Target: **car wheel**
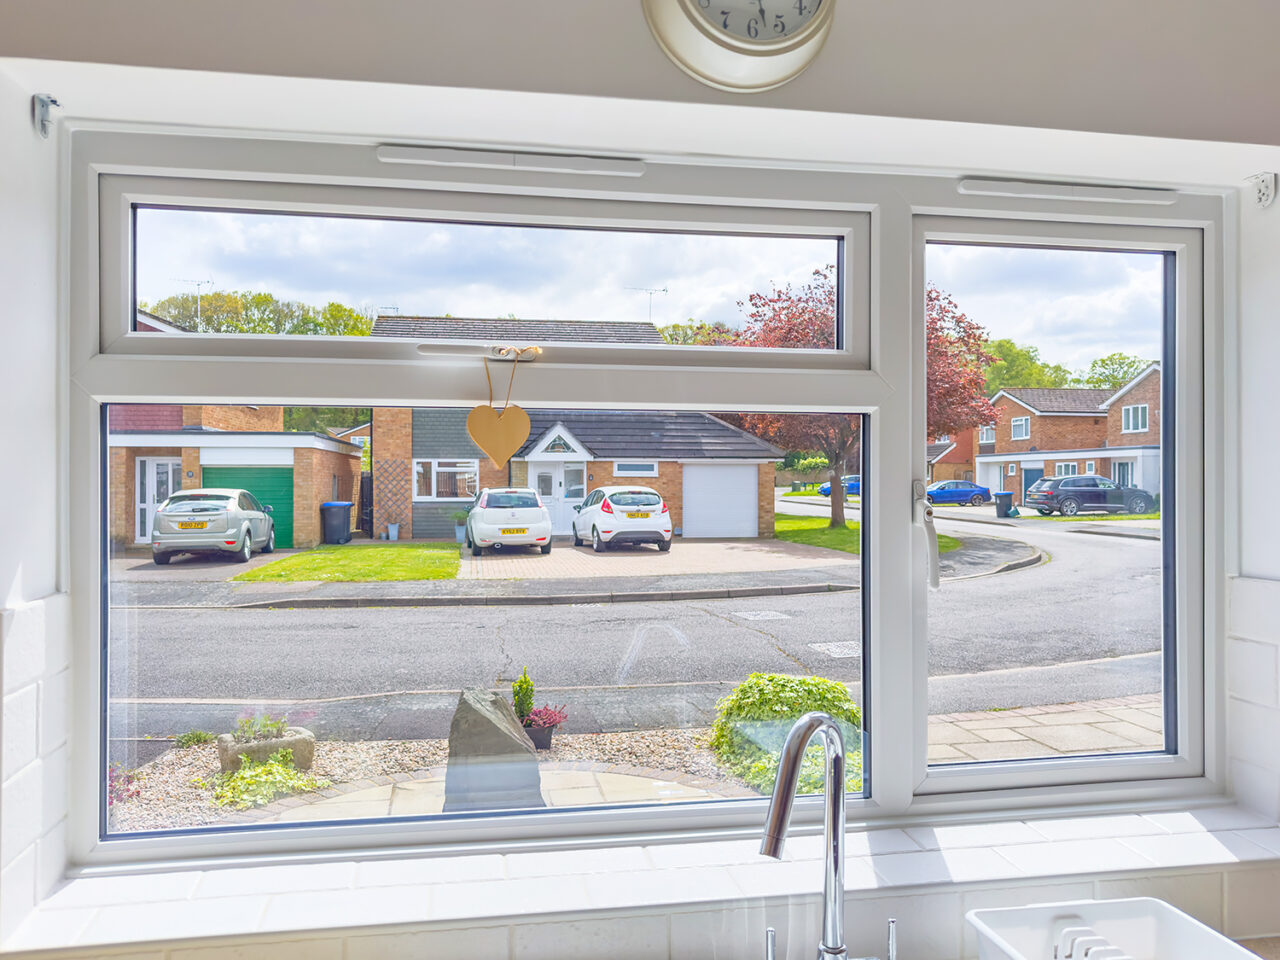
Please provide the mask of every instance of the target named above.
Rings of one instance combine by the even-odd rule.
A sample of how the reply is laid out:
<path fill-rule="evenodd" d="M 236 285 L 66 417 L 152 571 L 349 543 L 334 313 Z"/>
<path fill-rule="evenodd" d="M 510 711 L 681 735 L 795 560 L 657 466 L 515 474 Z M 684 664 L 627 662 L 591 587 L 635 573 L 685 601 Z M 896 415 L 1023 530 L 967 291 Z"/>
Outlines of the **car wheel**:
<path fill-rule="evenodd" d="M 275 548 L 274 537 L 274 527 L 273 523 L 269 529 L 268 536 L 262 550 L 263 553 L 273 553 Z"/>
<path fill-rule="evenodd" d="M 470 545 L 471 555 L 474 557 L 478 557 L 482 555 L 482 547 L 478 543 L 472 542 Z"/>
<path fill-rule="evenodd" d="M 541 546 L 540 548 L 542 555 L 549 555 L 551 551 L 552 547 L 551 542 Z"/>
<path fill-rule="evenodd" d="M 153 560 L 156 565 L 167 565 L 170 563 L 172 555 L 170 554 L 153 554 Z"/>
<path fill-rule="evenodd" d="M 1060 511 L 1063 516 L 1073 516 L 1078 514 L 1079 510 L 1079 502 L 1073 499 L 1065 499 L 1060 505 Z"/>
<path fill-rule="evenodd" d="M 972 506 L 980 506 L 984 503 L 983 497 L 979 494 L 974 494 L 969 501 Z"/>
<path fill-rule="evenodd" d="M 607 544 L 601 538 L 598 529 L 593 527 L 592 532 L 592 546 L 594 551 L 598 553 L 603 553 L 607 548 Z"/>
<path fill-rule="evenodd" d="M 584 544 L 584 540 L 578 535 L 576 523 L 572 527 L 572 541 L 574 546 L 581 546 Z"/>
<path fill-rule="evenodd" d="M 1038 513 L 1042 516 L 1049 516 L 1054 512 L 1050 509 L 1041 508 L 1037 508 Z"/>
<path fill-rule="evenodd" d="M 251 559 L 252 553 L 251 534 L 246 530 L 243 541 L 235 555 L 235 561 L 241 563 L 247 562 Z"/>
<path fill-rule="evenodd" d="M 1129 501 L 1128 507 L 1129 513 L 1140 514 L 1144 514 L 1150 512 L 1150 505 L 1148 501 L 1145 497 L 1138 496 Z"/>
<path fill-rule="evenodd" d="M 672 540 L 663 540 L 658 542 L 658 548 L 660 552 L 669 552 L 672 545 Z"/>

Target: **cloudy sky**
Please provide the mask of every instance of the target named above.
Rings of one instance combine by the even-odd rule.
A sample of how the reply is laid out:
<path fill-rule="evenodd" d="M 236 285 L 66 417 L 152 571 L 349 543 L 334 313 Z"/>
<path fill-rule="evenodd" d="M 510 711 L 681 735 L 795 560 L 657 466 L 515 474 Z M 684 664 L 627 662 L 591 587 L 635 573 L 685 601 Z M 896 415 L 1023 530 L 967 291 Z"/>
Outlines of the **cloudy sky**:
<path fill-rule="evenodd" d="M 584 320 L 647 320 L 651 297 L 640 288 L 667 289 L 652 296 L 652 320 L 658 325 L 694 319 L 740 326 L 743 316 L 737 302 L 774 284 L 803 283 L 815 269 L 836 261 L 836 242 L 829 239 L 698 236 L 141 209 L 138 214 L 138 289 L 140 300 L 151 302 L 196 288 L 190 281 L 213 280 L 212 289 L 270 291 L 280 298 L 320 305 L 332 301 L 405 315 L 506 316 Z M 1038 347 L 1044 360 L 1080 370 L 1096 357 L 1119 350 L 1154 360 L 1160 353 L 1161 261 L 1154 255 L 930 245 L 926 275 L 992 334 Z"/>

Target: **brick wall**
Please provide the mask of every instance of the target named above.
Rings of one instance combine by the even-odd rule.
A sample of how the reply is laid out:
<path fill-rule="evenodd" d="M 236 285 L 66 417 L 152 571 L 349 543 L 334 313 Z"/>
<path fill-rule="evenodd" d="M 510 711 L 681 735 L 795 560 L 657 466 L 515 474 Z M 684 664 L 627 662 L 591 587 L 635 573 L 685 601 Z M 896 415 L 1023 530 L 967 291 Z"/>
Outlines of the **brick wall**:
<path fill-rule="evenodd" d="M 183 408 L 176 404 L 112 404 L 108 411 L 108 428 L 110 432 L 146 431 L 157 430 L 179 430 L 183 425 Z"/>
<path fill-rule="evenodd" d="M 200 426 L 211 429 L 248 432 L 257 431 L 283 431 L 283 407 L 275 406 L 187 405 L 182 408 L 183 426 Z"/>
<path fill-rule="evenodd" d="M 623 486 L 634 485 L 654 489 L 662 496 L 668 507 L 674 530 L 682 528 L 683 475 L 682 464 L 672 461 L 659 461 L 658 466 L 658 477 L 614 477 L 612 461 L 589 461 L 587 465 L 587 475 L 595 479 L 586 481 L 587 492 L 602 486 Z"/>
<path fill-rule="evenodd" d="M 1158 370 L 1151 373 L 1122 397 L 1114 402 L 1108 411 L 1106 436 L 1108 446 L 1147 445 L 1160 443 L 1161 375 Z M 1148 430 L 1141 432 L 1123 433 L 1123 407 L 1147 403 L 1148 409 Z"/>
<path fill-rule="evenodd" d="M 114 548 L 135 544 L 136 522 L 136 470 L 138 457 L 180 457 L 183 451 L 177 448 L 133 448 L 111 447 L 108 456 L 108 524 L 109 538 Z"/>
<path fill-rule="evenodd" d="M 400 523 L 400 538 L 409 540 L 413 535 L 412 485 L 411 468 L 413 444 L 413 408 L 374 408 L 372 420 L 372 465 L 374 538 L 387 532 L 387 523 Z"/>
<path fill-rule="evenodd" d="M 955 480 L 974 480 L 974 469 L 972 464 L 958 463 L 950 463 L 943 461 L 939 461 L 932 466 L 930 474 L 932 481 Z"/>
<path fill-rule="evenodd" d="M 299 448 L 294 451 L 293 487 L 294 495 L 294 547 L 306 548 L 314 546 L 323 541 L 320 505 L 334 498 L 333 481 L 338 478 L 338 500 L 353 500 L 353 494 L 358 494 L 360 459 L 358 455 L 318 449 Z M 358 511 L 354 505 L 352 511 L 353 529 Z"/>
<path fill-rule="evenodd" d="M 758 536 L 764 538 L 772 538 L 775 534 L 775 505 L 776 463 L 770 462 L 758 464 Z"/>
<path fill-rule="evenodd" d="M 1107 437 L 1107 418 L 1101 410 L 1096 416 L 1056 416 L 1051 414 L 1037 415 L 1007 397 L 1002 397 L 995 403 L 999 416 L 996 426 L 995 454 L 1040 451 L 1082 449 L 1102 446 Z M 1026 416 L 1030 418 L 1030 436 L 1027 440 L 1011 440 L 1012 419 Z"/>
<path fill-rule="evenodd" d="M 202 484 L 202 472 L 200 462 L 200 452 L 198 448 L 185 447 L 181 449 L 182 465 L 182 489 L 196 489 Z"/>

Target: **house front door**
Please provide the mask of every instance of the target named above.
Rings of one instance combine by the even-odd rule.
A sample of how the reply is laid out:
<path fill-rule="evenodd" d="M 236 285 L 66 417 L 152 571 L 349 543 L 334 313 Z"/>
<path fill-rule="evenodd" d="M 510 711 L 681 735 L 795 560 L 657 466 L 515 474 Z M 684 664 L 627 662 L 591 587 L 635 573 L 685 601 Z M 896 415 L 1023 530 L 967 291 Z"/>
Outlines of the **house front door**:
<path fill-rule="evenodd" d="M 1023 499 L 1025 499 L 1026 492 L 1032 484 L 1043 478 L 1044 472 L 1043 467 L 1035 468 L 1024 467 L 1022 472 L 1023 476 Z"/>
<path fill-rule="evenodd" d="M 149 542 L 154 510 L 173 493 L 181 489 L 181 459 L 138 457 L 135 462 L 136 503 L 135 508 L 135 542 Z"/>
<path fill-rule="evenodd" d="M 553 535 L 569 535 L 572 531 L 572 521 L 575 515 L 574 507 L 580 504 L 585 496 L 585 462 L 548 462 L 536 463 L 530 462 L 529 469 L 532 485 L 548 509 L 551 518 Z"/>
<path fill-rule="evenodd" d="M 1121 487 L 1128 487 L 1133 486 L 1133 463 L 1129 461 L 1117 461 L 1113 463 L 1113 479 L 1115 483 Z"/>

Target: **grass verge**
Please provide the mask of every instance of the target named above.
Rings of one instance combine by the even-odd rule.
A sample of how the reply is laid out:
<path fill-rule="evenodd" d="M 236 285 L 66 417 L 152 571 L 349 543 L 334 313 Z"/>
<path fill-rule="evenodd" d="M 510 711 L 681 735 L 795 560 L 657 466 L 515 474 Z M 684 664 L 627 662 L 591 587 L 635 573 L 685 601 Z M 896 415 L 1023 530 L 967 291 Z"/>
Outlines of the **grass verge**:
<path fill-rule="evenodd" d="M 460 555 L 456 542 L 422 542 L 395 546 L 368 544 L 326 545 L 272 562 L 234 577 L 235 582 L 283 582 L 306 581 L 354 582 L 454 579 L 459 569 Z"/>
<path fill-rule="evenodd" d="M 1056 516 L 1043 517 L 1039 519 L 1047 519 L 1062 522 L 1092 522 L 1126 520 L 1143 520 L 1160 519 L 1160 513 L 1128 514 L 1090 513 L 1092 514 L 1078 514 L 1074 516 Z M 1032 514 L 1034 508 L 1027 508 L 1022 511 L 1026 516 Z"/>
<path fill-rule="evenodd" d="M 846 521 L 845 529 L 831 528 L 828 518 L 778 514 L 775 518 L 775 534 L 778 539 L 860 554 L 860 524 L 854 521 Z M 955 538 L 938 534 L 939 553 L 945 553 L 961 547 L 961 541 Z"/>

